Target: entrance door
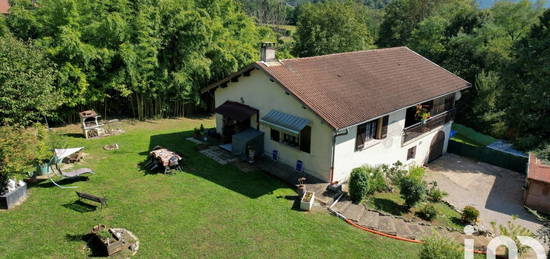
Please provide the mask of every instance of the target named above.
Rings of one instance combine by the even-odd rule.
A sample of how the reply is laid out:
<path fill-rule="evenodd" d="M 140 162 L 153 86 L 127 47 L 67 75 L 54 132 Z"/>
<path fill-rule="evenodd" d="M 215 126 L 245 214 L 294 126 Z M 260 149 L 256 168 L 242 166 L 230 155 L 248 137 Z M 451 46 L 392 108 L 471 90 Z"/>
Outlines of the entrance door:
<path fill-rule="evenodd" d="M 442 156 L 445 138 L 445 134 L 443 131 L 439 131 L 436 135 L 432 140 L 430 147 L 430 150 L 428 162 L 431 162 Z"/>

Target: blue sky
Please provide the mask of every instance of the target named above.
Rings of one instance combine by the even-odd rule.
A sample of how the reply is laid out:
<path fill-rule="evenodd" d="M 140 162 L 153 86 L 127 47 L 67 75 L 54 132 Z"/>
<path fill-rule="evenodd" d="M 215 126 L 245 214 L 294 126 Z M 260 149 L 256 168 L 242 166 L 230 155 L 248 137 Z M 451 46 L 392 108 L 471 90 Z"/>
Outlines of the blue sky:
<path fill-rule="evenodd" d="M 498 1 L 499 0 L 476 0 L 479 4 L 481 8 L 487 8 L 491 7 L 494 3 Z M 544 6 L 548 8 L 550 7 L 550 1 L 548 0 L 546 0 L 546 2 Z M 515 2 L 519 1 L 517 0 L 511 0 L 509 1 Z M 536 0 L 532 0 L 532 2 L 536 2 Z"/>

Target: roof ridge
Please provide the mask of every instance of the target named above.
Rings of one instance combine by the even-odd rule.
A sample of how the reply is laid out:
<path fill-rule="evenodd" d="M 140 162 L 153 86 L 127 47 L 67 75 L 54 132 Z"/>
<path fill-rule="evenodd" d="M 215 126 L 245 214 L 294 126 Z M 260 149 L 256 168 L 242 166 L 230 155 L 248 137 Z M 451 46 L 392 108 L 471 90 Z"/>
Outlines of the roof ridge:
<path fill-rule="evenodd" d="M 410 50 L 408 47 L 404 46 L 397 46 L 399 47 L 395 47 L 383 48 L 373 49 L 361 50 L 344 52 L 334 53 L 322 55 L 306 57 L 300 57 L 296 58 L 284 59 L 279 60 L 279 62 L 290 61 L 299 60 L 314 59 L 335 56 L 358 53 L 371 52 L 379 52 L 398 49 L 406 49 Z"/>

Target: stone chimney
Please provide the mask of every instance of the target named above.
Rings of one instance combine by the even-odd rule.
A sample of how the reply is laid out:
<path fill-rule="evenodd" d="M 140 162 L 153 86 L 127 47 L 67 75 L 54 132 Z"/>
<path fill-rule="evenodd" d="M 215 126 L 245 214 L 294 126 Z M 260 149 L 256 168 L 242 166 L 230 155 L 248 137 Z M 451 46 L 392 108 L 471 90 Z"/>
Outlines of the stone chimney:
<path fill-rule="evenodd" d="M 263 42 L 265 43 L 261 43 L 260 51 L 261 61 L 266 62 L 272 62 L 277 61 L 276 58 L 276 54 L 275 43 L 271 42 Z"/>

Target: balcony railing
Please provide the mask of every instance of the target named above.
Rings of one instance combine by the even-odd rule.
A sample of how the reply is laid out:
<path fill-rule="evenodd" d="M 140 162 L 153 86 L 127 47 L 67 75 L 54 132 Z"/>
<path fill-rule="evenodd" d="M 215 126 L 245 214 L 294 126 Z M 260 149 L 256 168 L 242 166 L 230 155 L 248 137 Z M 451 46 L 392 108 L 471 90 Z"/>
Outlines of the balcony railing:
<path fill-rule="evenodd" d="M 445 124 L 454 119 L 455 113 L 455 109 L 452 109 L 436 115 L 430 118 L 423 122 L 419 122 L 404 129 L 403 136 L 403 144 L 422 135 L 436 128 Z"/>

